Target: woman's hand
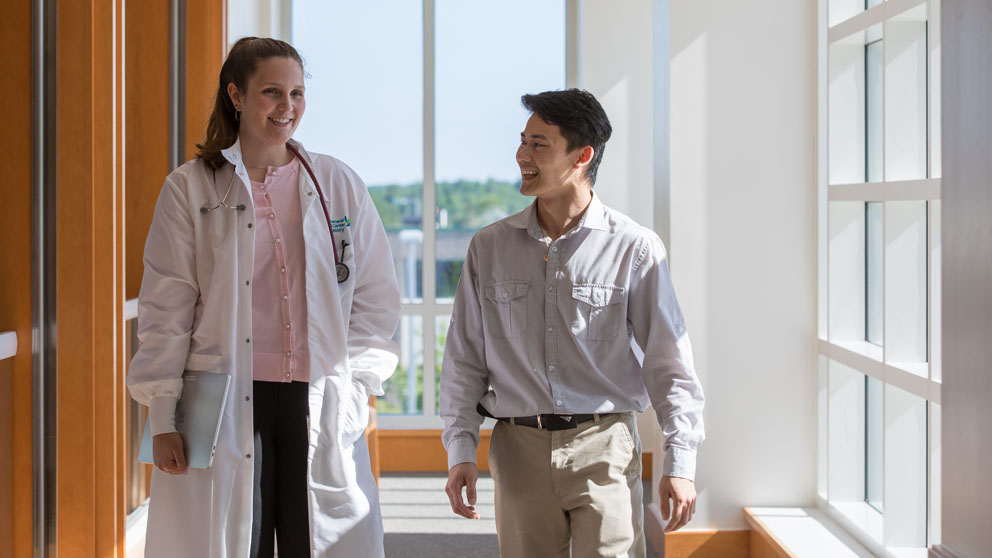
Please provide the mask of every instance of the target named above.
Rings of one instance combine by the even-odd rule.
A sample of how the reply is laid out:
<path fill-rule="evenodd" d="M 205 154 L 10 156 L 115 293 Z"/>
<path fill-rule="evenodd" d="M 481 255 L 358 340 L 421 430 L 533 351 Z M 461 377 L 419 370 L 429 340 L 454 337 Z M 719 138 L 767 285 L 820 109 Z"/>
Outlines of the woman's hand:
<path fill-rule="evenodd" d="M 153 460 L 156 467 L 165 472 L 171 474 L 180 474 L 185 475 L 188 471 L 185 455 L 182 436 L 177 432 L 170 432 L 153 436 Z"/>

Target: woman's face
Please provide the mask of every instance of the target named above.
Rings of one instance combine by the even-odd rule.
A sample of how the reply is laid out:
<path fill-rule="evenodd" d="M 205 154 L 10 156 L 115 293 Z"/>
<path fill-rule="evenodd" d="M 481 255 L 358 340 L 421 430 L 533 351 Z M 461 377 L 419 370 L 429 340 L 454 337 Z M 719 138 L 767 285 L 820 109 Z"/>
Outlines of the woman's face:
<path fill-rule="evenodd" d="M 306 105 L 304 94 L 304 78 L 301 66 L 294 59 L 281 57 L 271 57 L 259 63 L 254 74 L 250 78 L 245 91 L 239 91 L 233 82 L 228 85 L 228 92 L 236 108 L 240 109 L 240 135 L 243 143 L 248 142 L 262 148 L 271 147 L 285 144 L 293 134 L 303 115 Z"/>

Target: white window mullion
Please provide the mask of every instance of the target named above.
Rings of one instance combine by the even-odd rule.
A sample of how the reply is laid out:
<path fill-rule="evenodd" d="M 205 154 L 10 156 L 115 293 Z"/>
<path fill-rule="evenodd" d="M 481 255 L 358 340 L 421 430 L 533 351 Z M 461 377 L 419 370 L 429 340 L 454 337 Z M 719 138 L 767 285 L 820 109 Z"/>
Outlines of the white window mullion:
<path fill-rule="evenodd" d="M 566 27 L 565 32 L 565 75 L 567 88 L 577 88 L 582 86 L 580 49 L 581 25 L 581 11 L 580 0 L 565 0 Z"/>
<path fill-rule="evenodd" d="M 435 378 L 434 324 L 435 316 L 433 312 L 436 296 L 436 230 L 435 209 L 436 205 L 435 184 L 435 23 L 435 0 L 423 0 L 424 19 L 423 24 L 423 87 L 424 91 L 423 100 L 423 203 L 422 220 L 423 242 L 422 274 L 423 312 L 423 392 L 422 411 L 425 418 L 434 416 L 436 396 L 434 392 Z"/>

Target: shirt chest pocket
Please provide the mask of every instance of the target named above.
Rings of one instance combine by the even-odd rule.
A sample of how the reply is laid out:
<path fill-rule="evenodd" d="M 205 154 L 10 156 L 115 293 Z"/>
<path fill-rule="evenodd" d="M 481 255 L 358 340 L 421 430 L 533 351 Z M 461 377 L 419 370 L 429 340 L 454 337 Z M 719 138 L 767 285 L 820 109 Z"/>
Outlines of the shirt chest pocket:
<path fill-rule="evenodd" d="M 527 297 L 529 286 L 527 281 L 502 281 L 491 283 L 485 286 L 485 294 L 484 313 L 487 330 L 492 337 L 500 339 L 516 338 L 522 336 L 526 330 L 528 313 Z"/>
<path fill-rule="evenodd" d="M 625 302 L 626 289 L 622 287 L 596 284 L 575 284 L 572 288 L 572 297 L 575 307 L 571 328 L 572 332 L 578 339 L 593 341 L 611 340 L 616 338 L 625 320 Z"/>

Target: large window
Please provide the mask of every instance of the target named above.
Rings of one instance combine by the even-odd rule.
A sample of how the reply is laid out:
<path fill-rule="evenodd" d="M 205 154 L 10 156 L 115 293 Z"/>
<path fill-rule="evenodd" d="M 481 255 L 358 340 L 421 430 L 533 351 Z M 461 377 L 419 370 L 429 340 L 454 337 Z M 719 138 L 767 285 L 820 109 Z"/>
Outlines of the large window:
<path fill-rule="evenodd" d="M 346 0 L 293 0 L 292 41 L 306 59 L 308 108 L 296 136 L 309 148 L 338 157 L 354 168 L 365 180 L 387 230 L 403 297 L 403 315 L 396 339 L 401 348 L 400 366 L 385 386 L 386 395 L 377 402 L 382 427 L 411 428 L 440 427 L 437 415 L 440 363 L 452 300 L 470 238 L 479 228 L 526 207 L 532 200 L 520 195 L 515 152 L 527 115 L 520 103 L 520 95 L 565 87 L 566 0 L 507 0 L 495 3 L 448 0 L 350 2 Z"/>
<path fill-rule="evenodd" d="M 818 502 L 871 548 L 883 556 L 926 556 L 925 548 L 940 541 L 940 224 L 940 73 L 939 0 L 820 0 L 827 20 L 822 21 L 820 109 L 822 122 L 819 194 L 820 215 L 819 420 Z"/>

